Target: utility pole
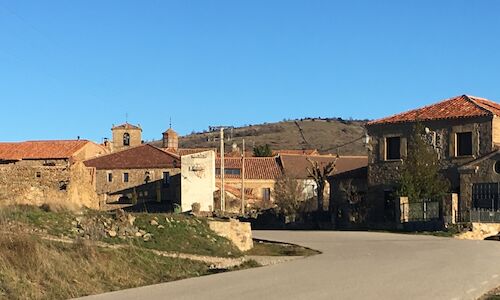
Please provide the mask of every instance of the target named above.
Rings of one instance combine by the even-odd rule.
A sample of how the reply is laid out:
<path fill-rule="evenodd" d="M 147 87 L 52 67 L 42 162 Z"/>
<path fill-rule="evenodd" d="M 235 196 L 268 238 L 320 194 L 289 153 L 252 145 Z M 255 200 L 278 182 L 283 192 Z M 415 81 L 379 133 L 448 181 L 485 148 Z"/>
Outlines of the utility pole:
<path fill-rule="evenodd" d="M 242 158 L 241 177 L 241 208 L 242 214 L 244 217 L 245 211 L 245 187 L 244 183 L 245 177 L 245 141 L 243 138 L 242 145 Z"/>
<path fill-rule="evenodd" d="M 221 127 L 220 130 L 220 166 L 221 186 L 220 191 L 221 197 L 220 195 L 221 205 L 221 211 L 224 212 L 225 210 L 225 198 L 224 177 L 225 173 L 224 166 L 224 136 L 223 127 Z"/>

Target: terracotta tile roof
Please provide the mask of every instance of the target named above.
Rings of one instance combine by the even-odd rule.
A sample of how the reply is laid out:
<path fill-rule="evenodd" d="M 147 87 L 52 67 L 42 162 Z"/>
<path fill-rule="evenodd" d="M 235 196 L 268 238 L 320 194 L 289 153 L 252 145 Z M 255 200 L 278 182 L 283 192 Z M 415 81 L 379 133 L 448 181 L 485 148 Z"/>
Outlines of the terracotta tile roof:
<path fill-rule="evenodd" d="M 141 127 L 127 123 L 125 123 L 120 125 L 114 126 L 113 125 L 112 129 L 138 129 L 142 131 Z"/>
<path fill-rule="evenodd" d="M 466 95 L 462 95 L 456 97 L 444 100 L 438 103 L 405 112 L 377 120 L 367 123 L 368 126 L 373 125 L 393 123 L 410 122 L 418 120 L 424 121 L 429 120 L 449 119 L 475 117 L 482 116 L 490 116 L 495 115 L 500 116 L 500 105 L 492 101 L 482 98 Z"/>
<path fill-rule="evenodd" d="M 311 163 L 307 160 L 308 158 L 319 163 L 322 167 L 323 166 L 332 161 L 336 161 L 336 169 L 335 174 L 344 172 L 367 166 L 368 162 L 367 156 L 341 156 L 339 157 L 327 155 L 315 155 L 311 156 L 303 155 L 281 155 L 280 157 L 285 174 L 293 178 L 302 179 L 309 178 L 309 173 L 307 169 L 312 167 Z"/>
<path fill-rule="evenodd" d="M 180 168 L 180 157 L 174 154 L 166 152 L 154 146 L 147 144 L 142 145 L 131 148 L 85 161 L 85 165 L 89 167 L 94 167 L 100 170 L 125 169 L 134 169 L 167 168 Z"/>
<path fill-rule="evenodd" d="M 162 148 L 160 149 L 166 152 L 175 154 L 180 156 L 198 153 L 208 151 L 212 151 L 217 152 L 217 149 L 215 148 L 180 148 L 176 149 L 170 148 Z"/>
<path fill-rule="evenodd" d="M 271 180 L 280 177 L 282 174 L 282 170 L 280 165 L 279 158 L 275 157 L 245 157 L 245 178 L 248 179 L 263 179 L 261 180 L 269 179 Z M 224 157 L 224 165 L 225 169 L 241 169 L 242 165 L 242 159 L 234 157 Z M 241 175 L 229 174 L 225 174 L 225 178 L 241 178 Z M 216 159 L 216 168 L 220 168 L 220 164 L 221 160 L 219 156 Z M 221 177 L 218 174 L 217 177 Z"/>
<path fill-rule="evenodd" d="M 87 144 L 92 142 L 85 140 L 46 140 L 44 141 L 31 141 L 8 143 L 0 143 L 0 159 L 5 160 L 38 159 L 69 159 Z"/>
<path fill-rule="evenodd" d="M 275 150 L 274 149 L 273 154 L 278 155 L 318 155 L 320 154 L 317 149 L 312 149 L 298 150 L 283 149 L 279 150 Z"/>

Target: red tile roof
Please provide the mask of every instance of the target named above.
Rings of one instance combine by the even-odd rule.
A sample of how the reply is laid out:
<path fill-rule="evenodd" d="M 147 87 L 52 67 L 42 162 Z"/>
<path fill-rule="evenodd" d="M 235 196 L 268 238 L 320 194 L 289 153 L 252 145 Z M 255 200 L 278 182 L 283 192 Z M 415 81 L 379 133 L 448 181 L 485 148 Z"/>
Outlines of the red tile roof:
<path fill-rule="evenodd" d="M 279 158 L 275 157 L 245 157 L 245 179 L 260 179 L 264 180 L 267 179 L 271 180 L 276 179 L 282 175 L 282 170 L 280 165 Z M 224 165 L 225 169 L 241 169 L 242 165 L 242 158 L 230 157 L 224 157 Z M 241 178 L 241 175 L 229 174 L 225 174 L 225 178 Z M 221 160 L 220 157 L 216 157 L 216 168 L 220 168 L 220 164 Z"/>
<path fill-rule="evenodd" d="M 85 140 L 47 140 L 45 141 L 30 141 L 22 142 L 0 143 L 0 159 L 3 160 L 39 159 L 68 159 L 73 156 L 88 143 L 92 142 Z"/>
<path fill-rule="evenodd" d="M 284 149 L 280 150 L 274 150 L 273 153 L 275 155 L 318 155 L 320 154 L 317 149 L 313 149 L 297 150 L 291 150 Z"/>
<path fill-rule="evenodd" d="M 322 166 L 323 166 L 335 160 L 335 174 L 344 172 L 367 166 L 368 162 L 367 156 L 340 156 L 340 157 L 325 155 L 315 155 L 311 156 L 301 155 L 283 155 L 280 156 L 285 175 L 292 177 L 292 178 L 303 179 L 309 178 L 308 168 L 310 169 L 312 166 L 308 159 L 318 162 Z"/>
<path fill-rule="evenodd" d="M 208 151 L 212 151 L 217 152 L 217 149 L 215 148 L 180 148 L 176 149 L 170 148 L 161 148 L 162 150 L 166 152 L 175 154 L 180 156 L 198 153 Z"/>
<path fill-rule="evenodd" d="M 113 125 L 112 129 L 138 129 L 142 131 L 141 127 L 127 123 L 125 123 L 120 125 L 114 126 Z"/>
<path fill-rule="evenodd" d="M 180 168 L 180 157 L 174 154 L 166 152 L 154 146 L 147 144 L 142 144 L 142 145 L 131 148 L 85 161 L 85 165 L 89 167 L 94 167 L 100 170 L 125 169 L 172 168 Z"/>
<path fill-rule="evenodd" d="M 427 106 L 377 120 L 372 121 L 367 124 L 368 126 L 373 125 L 393 123 L 410 122 L 420 120 L 420 121 L 433 120 L 448 119 L 463 118 L 495 115 L 500 116 L 500 105 L 492 101 L 482 98 L 466 95 L 463 95 L 444 100 L 438 103 Z"/>

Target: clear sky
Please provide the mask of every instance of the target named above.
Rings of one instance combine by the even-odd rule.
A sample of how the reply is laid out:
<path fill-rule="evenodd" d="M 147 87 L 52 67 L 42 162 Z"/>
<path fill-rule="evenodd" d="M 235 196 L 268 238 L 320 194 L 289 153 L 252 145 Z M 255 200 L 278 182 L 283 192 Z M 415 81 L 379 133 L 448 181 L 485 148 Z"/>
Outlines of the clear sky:
<path fill-rule="evenodd" d="M 313 117 L 378 118 L 462 94 L 481 96 L 500 102 L 500 1 L 440 0 L 349 1 L 283 0 L 220 1 L 200 0 L 76 1 L 0 0 L 0 141 L 85 138 L 99 141 L 110 134 L 110 125 L 123 123 L 127 113 L 129 122 L 142 125 L 144 140 L 159 139 L 172 118 L 173 127 L 181 134 L 205 129 L 210 125 L 239 125 L 278 121 L 287 118 Z"/>

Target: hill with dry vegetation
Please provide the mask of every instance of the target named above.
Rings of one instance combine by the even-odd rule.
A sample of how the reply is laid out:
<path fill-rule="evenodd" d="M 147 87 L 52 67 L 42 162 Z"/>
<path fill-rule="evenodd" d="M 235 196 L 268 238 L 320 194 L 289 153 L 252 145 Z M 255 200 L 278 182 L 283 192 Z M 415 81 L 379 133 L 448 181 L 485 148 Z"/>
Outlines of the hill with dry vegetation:
<path fill-rule="evenodd" d="M 363 139 L 365 132 L 364 125 L 367 121 L 357 120 L 344 120 L 340 118 L 330 118 L 326 119 L 314 118 L 307 118 L 305 119 L 295 120 L 244 126 L 226 130 L 225 135 L 229 144 L 234 143 L 241 147 L 242 139 L 244 139 L 248 149 L 251 150 L 253 146 L 269 144 L 273 150 L 284 149 L 316 149 L 323 153 L 338 153 L 341 155 L 366 155 L 366 149 L 363 144 Z M 193 133 L 180 138 L 180 147 L 187 148 L 203 148 L 208 147 L 215 148 L 219 146 L 219 132 L 217 130 L 198 133 Z"/>

